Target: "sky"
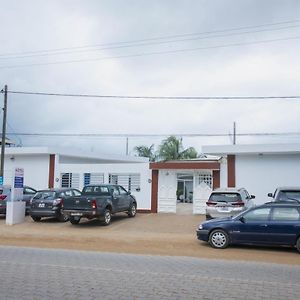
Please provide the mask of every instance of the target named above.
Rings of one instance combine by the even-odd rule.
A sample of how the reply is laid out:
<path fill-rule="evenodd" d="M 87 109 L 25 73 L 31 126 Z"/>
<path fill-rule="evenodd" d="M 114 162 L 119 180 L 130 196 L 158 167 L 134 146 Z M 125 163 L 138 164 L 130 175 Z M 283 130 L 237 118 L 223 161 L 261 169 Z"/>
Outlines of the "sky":
<path fill-rule="evenodd" d="M 25 1 L 9 0 L 0 0 L 0 88 L 7 84 L 10 91 L 129 96 L 215 97 L 254 96 L 300 96 L 300 1 L 296 0 L 180 0 L 126 0 L 57 0 L 47 1 L 29 0 Z M 267 100 L 189 100 L 94 98 L 29 95 L 8 93 L 7 130 L 11 139 L 24 146 L 57 146 L 122 155 L 126 154 L 126 135 L 160 135 L 161 136 L 128 137 L 129 154 L 134 155 L 134 146 L 155 144 L 156 149 L 167 134 L 183 135 L 184 147 L 194 146 L 200 153 L 202 145 L 231 144 L 234 121 L 238 133 L 300 133 L 300 100 L 283 99 Z M 299 142 L 300 134 L 280 136 L 237 136 L 237 144 L 262 143 L 290 143 Z M 46 134 L 122 134 L 122 137 L 44 136 L 28 136 L 23 133 Z M 186 137 L 185 134 L 226 134 L 222 137 Z"/>

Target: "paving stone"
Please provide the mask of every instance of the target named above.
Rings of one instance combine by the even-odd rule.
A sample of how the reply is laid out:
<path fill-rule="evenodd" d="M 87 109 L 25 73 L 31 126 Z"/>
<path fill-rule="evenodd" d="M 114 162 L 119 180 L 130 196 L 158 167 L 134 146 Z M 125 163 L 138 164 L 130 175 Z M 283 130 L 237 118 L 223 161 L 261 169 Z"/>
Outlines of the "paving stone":
<path fill-rule="evenodd" d="M 0 289 L 0 299 L 131 299 L 251 299 L 298 299 L 300 292 L 300 267 L 275 264 L 240 262 L 202 259 L 186 257 L 178 257 L 123 254 L 47 249 L 8 247 L 0 247 L 0 268 L 1 272 Z"/>

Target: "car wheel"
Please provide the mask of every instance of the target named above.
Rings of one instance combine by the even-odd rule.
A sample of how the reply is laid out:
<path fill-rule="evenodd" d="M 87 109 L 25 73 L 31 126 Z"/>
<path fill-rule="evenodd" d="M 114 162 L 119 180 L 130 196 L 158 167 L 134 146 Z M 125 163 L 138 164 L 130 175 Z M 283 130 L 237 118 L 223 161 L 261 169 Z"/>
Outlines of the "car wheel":
<path fill-rule="evenodd" d="M 108 209 L 106 209 L 104 213 L 103 225 L 106 226 L 110 224 L 111 222 L 111 211 Z"/>
<path fill-rule="evenodd" d="M 41 219 L 41 217 L 36 216 L 32 216 L 30 217 L 34 220 L 32 221 L 39 222 Z"/>
<path fill-rule="evenodd" d="M 75 225 L 79 224 L 80 220 L 80 218 L 70 217 L 69 220 L 71 223 L 71 224 Z"/>
<path fill-rule="evenodd" d="M 299 253 L 300 253 L 300 237 L 298 237 L 296 244 L 296 248 Z"/>
<path fill-rule="evenodd" d="M 58 221 L 61 222 L 65 222 L 69 220 L 69 217 L 68 216 L 61 213 L 57 218 Z"/>
<path fill-rule="evenodd" d="M 227 233 L 223 230 L 219 229 L 213 230 L 209 237 L 209 242 L 211 246 L 215 248 L 222 249 L 226 248 L 229 244 L 229 237 Z"/>
<path fill-rule="evenodd" d="M 128 212 L 128 216 L 131 217 L 135 217 L 136 213 L 136 204 L 134 203 L 132 203 L 129 208 Z"/>

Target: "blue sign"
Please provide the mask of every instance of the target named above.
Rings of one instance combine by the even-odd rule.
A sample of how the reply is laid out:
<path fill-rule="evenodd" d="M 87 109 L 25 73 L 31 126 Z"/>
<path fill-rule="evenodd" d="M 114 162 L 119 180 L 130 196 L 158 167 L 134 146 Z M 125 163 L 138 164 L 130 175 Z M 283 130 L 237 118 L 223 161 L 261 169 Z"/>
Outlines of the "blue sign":
<path fill-rule="evenodd" d="M 0 176 L 0 185 L 3 185 L 3 176 Z"/>
<path fill-rule="evenodd" d="M 24 178 L 22 177 L 15 177 L 14 180 L 14 188 L 23 188 L 23 184 Z"/>

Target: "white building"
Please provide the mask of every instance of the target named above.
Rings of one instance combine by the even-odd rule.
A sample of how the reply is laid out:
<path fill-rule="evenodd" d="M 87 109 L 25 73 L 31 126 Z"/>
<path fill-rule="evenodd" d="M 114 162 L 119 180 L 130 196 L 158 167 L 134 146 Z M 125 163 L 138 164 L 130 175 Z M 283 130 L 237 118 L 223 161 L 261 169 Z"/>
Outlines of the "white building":
<path fill-rule="evenodd" d="M 150 212 L 151 206 L 151 173 L 149 169 L 149 162 L 147 158 L 123 156 L 113 156 L 97 155 L 94 153 L 85 153 L 77 151 L 71 151 L 67 149 L 63 149 L 47 147 L 10 147 L 5 149 L 4 178 L 4 184 L 12 184 L 13 170 L 17 167 L 24 168 L 24 184 L 32 187 L 36 189 L 42 189 L 54 187 L 73 187 L 81 190 L 85 184 L 94 184 L 107 183 L 120 184 L 135 195 L 137 199 L 139 211 Z"/>
<path fill-rule="evenodd" d="M 244 187 L 252 194 L 256 196 L 256 204 L 260 204 L 269 201 L 267 194 L 274 191 L 277 186 L 300 186 L 300 144 L 269 144 L 265 145 L 262 144 L 258 145 L 235 145 L 213 146 L 203 146 L 202 151 L 209 154 L 222 156 L 220 168 L 220 187 Z"/>

